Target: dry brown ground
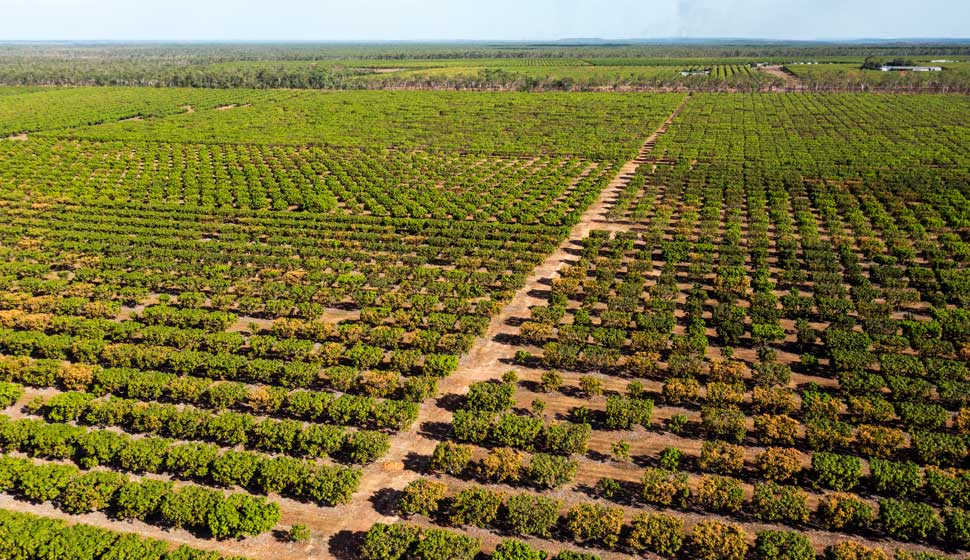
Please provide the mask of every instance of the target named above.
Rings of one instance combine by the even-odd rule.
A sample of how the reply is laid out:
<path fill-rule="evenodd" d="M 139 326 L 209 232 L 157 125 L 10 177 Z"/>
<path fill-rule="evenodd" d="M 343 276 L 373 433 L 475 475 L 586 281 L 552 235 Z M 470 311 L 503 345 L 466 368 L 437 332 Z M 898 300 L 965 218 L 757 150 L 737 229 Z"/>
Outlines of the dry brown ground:
<path fill-rule="evenodd" d="M 767 66 L 763 66 L 759 67 L 759 70 L 767 74 L 783 79 L 787 87 L 800 89 L 803 86 L 797 76 L 786 71 L 779 65 L 771 65 Z"/>

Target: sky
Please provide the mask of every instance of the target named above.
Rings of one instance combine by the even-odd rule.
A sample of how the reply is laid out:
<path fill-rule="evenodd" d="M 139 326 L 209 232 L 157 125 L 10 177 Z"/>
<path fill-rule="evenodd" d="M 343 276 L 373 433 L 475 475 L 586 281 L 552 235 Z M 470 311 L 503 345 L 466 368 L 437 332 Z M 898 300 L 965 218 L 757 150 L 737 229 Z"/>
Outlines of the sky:
<path fill-rule="evenodd" d="M 801 40 L 867 38 L 965 38 L 970 36 L 970 0 L 711 0 L 169 0 L 0 0 L 0 40 L 300 40 L 304 41 L 545 40 L 568 38 L 639 39 L 664 38 L 724 38 L 733 37 Z"/>

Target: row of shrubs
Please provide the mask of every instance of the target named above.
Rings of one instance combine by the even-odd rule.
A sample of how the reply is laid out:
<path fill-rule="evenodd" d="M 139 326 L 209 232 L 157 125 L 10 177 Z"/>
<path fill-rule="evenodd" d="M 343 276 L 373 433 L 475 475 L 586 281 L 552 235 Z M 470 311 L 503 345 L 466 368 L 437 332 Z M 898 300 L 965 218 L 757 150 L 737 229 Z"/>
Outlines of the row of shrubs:
<path fill-rule="evenodd" d="M 437 377 L 423 376 L 401 380 L 399 375 L 383 371 L 361 371 L 345 366 L 333 367 L 321 373 L 318 368 L 298 362 L 286 364 L 286 370 L 310 379 L 325 376 L 338 391 L 364 393 L 336 395 L 324 390 L 296 389 L 291 388 L 313 385 L 309 383 L 285 383 L 281 386 L 263 384 L 266 380 L 246 380 L 258 384 L 251 387 L 240 381 L 226 381 L 224 376 L 213 379 L 186 374 L 154 371 L 129 365 L 103 369 L 98 366 L 82 363 L 66 363 L 60 360 L 2 356 L 0 360 L 0 380 L 14 381 L 37 387 L 59 387 L 66 390 L 85 391 L 100 395 L 111 393 L 147 400 L 168 400 L 181 403 L 191 403 L 219 409 L 238 409 L 267 414 L 283 414 L 309 421 L 337 421 L 339 410 L 331 411 L 332 407 L 353 403 L 356 408 L 366 409 L 368 414 L 351 418 L 356 425 L 395 430 L 407 429 L 416 418 L 418 403 L 437 392 Z M 393 393 L 401 394 L 401 399 L 382 398 Z M 247 362 L 247 367 L 257 367 L 259 360 Z"/>
<path fill-rule="evenodd" d="M 850 491 L 861 486 L 877 494 L 899 498 L 916 497 L 941 505 L 967 507 L 970 503 L 970 493 L 964 491 L 970 488 L 970 470 L 942 469 L 931 465 L 924 468 L 910 461 L 895 461 L 873 458 L 868 461 L 869 475 L 863 475 L 863 463 L 858 457 L 817 451 L 811 458 L 811 470 L 802 469 L 802 453 L 792 448 L 768 447 L 756 456 L 749 474 L 774 482 L 793 482 L 802 480 L 818 489 L 826 488 L 841 491 Z M 746 470 L 745 451 L 743 447 L 718 440 L 708 440 L 703 443 L 696 465 L 701 471 L 727 475 L 736 475 Z M 659 466 L 669 470 L 679 470 L 685 456 L 679 448 L 667 447 L 657 457 Z"/>
<path fill-rule="evenodd" d="M 121 533 L 84 524 L 71 524 L 67 521 L 0 509 L 0 557 L 24 560 L 46 560 L 54 558 L 89 559 L 184 560 L 245 560 L 240 557 L 225 557 L 213 551 L 195 549 L 183 544 L 173 549 L 170 543 L 145 537 L 132 533 Z"/>
<path fill-rule="evenodd" d="M 624 550 L 636 554 L 652 553 L 664 558 L 692 560 L 817 560 L 818 556 L 807 537 L 800 533 L 770 530 L 758 531 L 753 547 L 741 527 L 708 520 L 697 523 L 690 532 L 685 531 L 679 519 L 663 514 L 640 514 L 625 530 L 626 538 Z M 407 524 L 390 525 L 379 523 L 372 526 L 365 535 L 360 550 L 360 556 L 365 560 L 472 560 L 481 556 L 481 542 L 464 534 L 438 528 L 423 529 Z M 591 553 L 565 550 L 553 556 L 516 539 L 506 539 L 498 545 L 490 560 L 599 560 L 599 556 Z M 840 541 L 825 548 L 822 557 L 826 560 L 890 560 L 883 550 L 866 546 L 854 541 Z M 944 556 L 929 553 L 898 550 L 894 560 L 947 560 Z"/>
<path fill-rule="evenodd" d="M 473 560 L 480 555 L 481 542 L 471 537 L 444 529 L 434 528 L 423 529 L 405 524 L 396 524 L 392 525 L 377 523 L 370 528 L 364 537 L 360 550 L 360 557 L 364 560 L 465 560 Z M 518 540 L 508 540 L 500 545 L 491 560 L 546 560 L 547 556 L 544 552 L 538 552 Z M 599 560 L 595 555 L 564 550 L 555 556 L 553 560 Z"/>
<path fill-rule="evenodd" d="M 147 401 L 166 401 L 179 404 L 190 404 L 219 410 L 232 409 L 266 415 L 282 415 L 310 422 L 328 421 L 380 429 L 405 430 L 417 419 L 418 402 L 436 391 L 437 383 L 433 378 L 411 378 L 414 400 L 378 399 L 372 396 L 338 395 L 323 391 L 301 389 L 291 390 L 279 387 L 263 385 L 248 386 L 239 382 L 225 381 L 130 368 L 102 368 L 85 364 L 74 364 L 53 360 L 32 360 L 25 358 L 0 357 L 0 380 L 12 381 L 43 388 L 52 387 L 104 396 L 109 394 Z"/>
<path fill-rule="evenodd" d="M 548 537 L 557 532 L 564 533 L 577 542 L 594 542 L 612 549 L 618 544 L 623 523 L 623 509 L 593 504 L 581 504 L 570 509 L 565 515 L 561 514 L 562 502 L 538 495 L 525 493 L 510 496 L 484 487 L 470 487 L 449 498 L 447 484 L 421 478 L 411 483 L 403 491 L 397 510 L 403 515 L 426 515 L 455 526 L 491 527 L 521 535 Z M 923 504 L 893 499 L 880 500 L 879 517 L 882 528 L 892 537 L 906 541 L 939 541 L 951 546 L 970 547 L 970 513 L 952 507 L 943 511 L 943 522 L 935 510 Z M 798 525 L 806 524 L 811 516 L 803 492 L 793 488 L 770 483 L 756 487 L 750 510 L 757 519 L 770 523 L 785 522 Z M 821 498 L 815 515 L 826 529 L 841 531 L 855 531 L 871 528 L 875 517 L 872 506 L 851 495 L 835 494 Z M 723 511 L 724 502 L 736 500 L 739 508 L 725 513 L 738 512 L 745 496 L 718 484 L 720 476 L 702 482 L 698 495 L 698 505 L 705 509 Z M 652 502 L 686 508 L 688 491 L 684 488 L 671 504 L 662 499 Z M 665 515 L 662 519 L 665 526 L 679 527 L 679 518 Z M 670 489 L 654 488 L 662 493 Z M 660 523 L 651 517 L 651 523 Z"/>
<path fill-rule="evenodd" d="M 627 395 L 610 395 L 606 400 L 606 407 L 602 414 L 593 414 L 589 410 L 585 417 L 573 423 L 584 424 L 595 424 L 599 427 L 614 430 L 626 430 L 638 425 L 646 427 L 651 423 L 653 408 L 653 400 L 643 398 L 642 384 L 633 383 Z M 512 408 L 517 377 L 514 371 L 504 373 L 501 382 L 487 381 L 474 384 L 470 387 L 466 399 L 466 413 L 475 413 L 474 416 L 491 418 Z M 589 396 L 599 395 L 603 393 L 601 381 L 592 376 L 585 376 L 580 383 L 583 390 Z M 545 438 L 545 445 L 550 452 L 568 453 L 585 453 L 585 439 L 576 440 L 575 444 L 559 449 Z M 491 434 L 499 444 L 515 446 L 512 442 L 505 442 L 501 435 Z M 524 419 L 517 421 L 535 425 L 537 419 Z M 506 421 L 506 413 L 499 417 L 499 422 Z M 558 374 L 557 388 L 562 382 L 561 374 Z M 548 374 L 557 375 L 554 371 Z M 545 386 L 546 374 L 543 378 Z"/>
<path fill-rule="evenodd" d="M 440 442 L 433 453 L 430 465 L 431 470 L 456 476 L 473 476 L 482 480 L 499 483 L 515 484 L 526 480 L 537 488 L 551 489 L 566 485 L 574 479 L 578 469 L 578 462 L 568 457 L 543 453 L 535 453 L 529 457 L 528 465 L 523 464 L 528 454 L 521 451 L 507 447 L 492 449 L 478 461 L 473 462 L 474 446 L 450 442 Z"/>
<path fill-rule="evenodd" d="M 300 457 L 319 457 L 330 456 L 353 463 L 364 464 L 374 461 L 384 455 L 389 447 L 389 437 L 386 433 L 367 430 L 348 431 L 341 426 L 322 424 L 306 424 L 293 420 L 259 419 L 249 414 L 233 412 L 216 413 L 188 406 L 180 407 L 173 404 L 147 403 L 135 400 L 117 398 L 97 399 L 91 394 L 65 391 L 46 400 L 29 403 L 28 410 L 41 413 L 49 422 L 76 422 L 92 425 L 121 427 L 130 432 L 158 434 L 178 439 L 211 441 L 229 447 L 240 445 L 270 452 L 284 453 Z"/>
<path fill-rule="evenodd" d="M 388 354 L 384 347 L 358 341 L 349 345 L 339 342 L 330 342 L 317 346 L 312 341 L 259 335 L 250 336 L 251 345 L 246 354 L 225 351 L 235 345 L 230 340 L 219 340 L 226 347 L 214 352 L 154 344 L 144 340 L 133 342 L 109 342 L 102 339 L 66 334 L 48 334 L 40 330 L 19 330 L 0 328 L 0 351 L 12 355 L 56 359 L 70 359 L 91 364 L 99 363 L 112 367 L 135 367 L 193 374 L 214 379 L 228 378 L 263 383 L 271 382 L 291 387 L 316 388 L 321 380 L 316 374 L 321 367 L 347 365 L 362 370 L 384 365 L 395 373 L 445 377 L 454 371 L 458 363 L 458 355 L 467 351 L 475 338 L 471 335 L 442 334 L 432 330 L 421 331 L 415 338 L 416 348 L 397 349 Z M 123 322 L 133 332 L 142 326 L 137 323 Z M 391 336 L 402 340 L 407 331 L 400 329 Z M 119 338 L 125 341 L 130 333 L 120 333 Z M 398 342 L 381 341 L 395 348 Z M 365 327 L 358 325 L 361 337 Z M 375 327 L 375 332 L 390 327 Z M 15 326 L 29 328 L 31 323 Z"/>
<path fill-rule="evenodd" d="M 0 459 L 0 490 L 12 493 L 33 502 L 51 502 L 68 513 L 77 514 L 103 511 L 116 518 L 125 520 L 136 519 L 150 523 L 207 533 L 219 539 L 259 535 L 271 530 L 280 520 L 280 506 L 263 498 L 241 493 L 224 494 L 219 491 L 194 485 L 185 485 L 176 489 L 171 482 L 146 479 L 137 482 L 119 473 L 107 471 L 81 471 L 73 465 L 34 463 L 27 459 L 2 455 Z"/>
<path fill-rule="evenodd" d="M 645 503 L 685 509 L 693 505 L 705 511 L 735 514 L 747 509 L 758 519 L 767 522 L 781 522 L 793 525 L 805 525 L 811 518 L 807 493 L 798 487 L 769 482 L 755 484 L 753 497 L 748 501 L 742 482 L 735 478 L 717 475 L 703 475 L 693 491 L 687 473 L 661 468 L 647 468 L 642 481 L 641 498 Z M 937 540 L 953 546 L 970 547 L 970 512 L 956 507 L 943 508 L 942 514 L 926 503 L 887 498 L 879 500 L 878 522 L 888 535 L 901 540 Z M 852 494 L 837 492 L 821 496 L 814 514 L 821 525 L 831 530 L 848 531 L 861 531 L 875 528 L 876 515 L 871 505 Z"/>
<path fill-rule="evenodd" d="M 312 461 L 236 450 L 223 451 L 213 444 L 174 442 L 168 439 L 152 437 L 134 438 L 126 434 L 103 430 L 90 430 L 64 423 L 49 423 L 34 419 L 19 419 L 12 422 L 7 416 L 0 416 L 0 447 L 4 452 L 17 451 L 36 457 L 51 459 L 68 459 L 87 469 L 99 466 L 108 466 L 130 472 L 166 474 L 188 480 L 227 487 L 238 486 L 263 495 L 274 493 L 331 506 L 348 502 L 360 483 L 361 469 L 320 465 Z"/>

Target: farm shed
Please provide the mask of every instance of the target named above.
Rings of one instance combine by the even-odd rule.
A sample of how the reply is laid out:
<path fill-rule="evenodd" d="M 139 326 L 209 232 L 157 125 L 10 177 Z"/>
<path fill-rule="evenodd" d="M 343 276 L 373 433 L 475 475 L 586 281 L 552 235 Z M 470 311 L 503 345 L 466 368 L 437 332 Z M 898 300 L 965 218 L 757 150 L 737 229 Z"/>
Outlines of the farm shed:
<path fill-rule="evenodd" d="M 891 66 L 887 65 L 879 67 L 883 72 L 890 71 L 903 71 L 926 72 L 938 72 L 943 70 L 943 68 L 939 66 Z"/>

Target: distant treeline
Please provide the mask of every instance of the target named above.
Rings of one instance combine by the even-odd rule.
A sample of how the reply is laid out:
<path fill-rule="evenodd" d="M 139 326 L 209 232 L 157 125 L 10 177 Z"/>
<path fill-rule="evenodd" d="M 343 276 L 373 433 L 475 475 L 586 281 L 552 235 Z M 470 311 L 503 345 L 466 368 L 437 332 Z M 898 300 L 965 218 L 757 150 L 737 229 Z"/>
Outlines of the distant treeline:
<path fill-rule="evenodd" d="M 16 43 L 0 44 L 0 64 L 12 60 L 51 60 L 177 61 L 185 63 L 210 63 L 244 61 L 315 61 L 353 59 L 384 60 L 488 58 L 600 58 L 625 57 L 667 58 L 804 57 L 933 56 L 970 55 L 970 41 L 964 42 L 840 44 L 818 43 L 774 43 L 766 44 L 717 42 L 709 44 L 582 44 L 570 45 L 515 43 L 455 43 L 447 44 L 389 43 L 375 44 L 301 43 L 263 44 L 193 43 L 124 44 L 120 43 L 44 43 L 32 44 Z"/>
<path fill-rule="evenodd" d="M 542 90 L 575 90 L 620 88 L 710 91 L 761 91 L 782 87 L 780 79 L 754 70 L 740 74 L 681 77 L 676 66 L 701 69 L 727 65 L 744 66 L 758 62 L 781 64 L 796 60 L 838 63 L 860 63 L 868 57 L 965 57 L 970 55 L 970 43 L 841 45 L 805 44 L 604 45 L 452 44 L 202 44 L 52 44 L 0 44 L 0 85 L 35 86 L 135 86 L 158 87 L 338 89 L 376 88 Z M 874 87 L 880 87 L 874 78 L 829 73 L 802 77 L 813 88 L 847 89 L 874 79 Z M 967 91 L 967 74 L 943 76 L 948 88 Z M 648 72 L 642 67 L 669 66 L 674 73 Z M 403 71 L 454 67 L 456 71 L 408 72 Z M 561 66 L 557 71 L 545 67 Z"/>
<path fill-rule="evenodd" d="M 338 65 L 318 65 L 310 62 L 296 66 L 273 62 L 235 62 L 208 64 L 192 63 L 179 63 L 152 60 L 140 61 L 103 60 L 99 61 L 74 61 L 28 60 L 0 61 L 0 85 L 86 86 L 140 86 L 163 87 L 242 88 L 281 88 L 340 89 L 347 87 L 346 78 L 363 73 Z"/>

